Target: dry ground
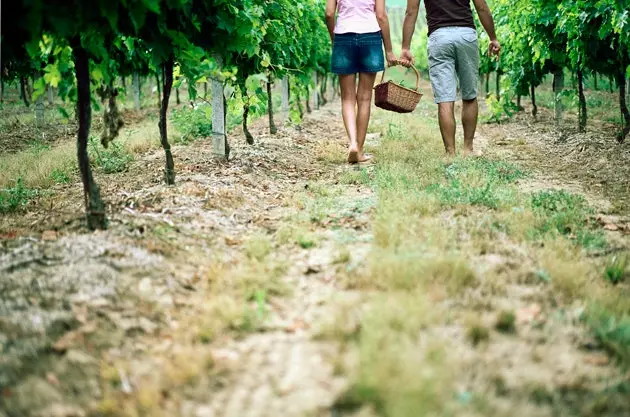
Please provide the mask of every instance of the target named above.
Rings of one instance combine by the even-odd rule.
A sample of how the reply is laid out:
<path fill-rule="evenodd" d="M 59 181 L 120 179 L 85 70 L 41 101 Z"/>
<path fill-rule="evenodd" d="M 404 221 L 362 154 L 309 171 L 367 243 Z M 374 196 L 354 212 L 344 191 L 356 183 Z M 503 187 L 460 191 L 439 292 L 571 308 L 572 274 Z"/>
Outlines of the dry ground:
<path fill-rule="evenodd" d="M 192 416 L 196 417 L 293 416 L 630 416 L 630 376 L 625 370 L 628 349 L 619 333 L 629 306 L 628 280 L 614 286 L 603 278 L 605 269 L 629 250 L 624 213 L 602 192 L 583 180 L 581 165 L 574 166 L 575 178 L 565 182 L 569 164 L 556 171 L 560 163 L 536 135 L 518 137 L 524 123 L 483 127 L 479 141 L 487 157 L 444 166 L 432 106 L 425 101 L 413 117 L 376 112 L 368 144 L 377 157 L 374 165 L 355 168 L 343 165 L 345 140 L 336 102 L 310 115 L 299 129 L 288 125 L 272 137 L 260 120 L 252 129 L 259 142 L 250 148 L 237 133 L 232 138 L 233 156 L 228 164 L 213 159 L 208 139 L 174 147 L 178 175 L 176 187 L 162 186 L 162 151 L 143 148 L 126 173 L 97 176 L 108 205 L 112 227 L 106 232 L 89 234 L 83 229 L 81 187 L 76 178 L 68 185 L 58 185 L 26 212 L 2 216 L 0 230 L 4 237 L 0 251 L 0 416 Z M 573 195 L 536 193 L 558 187 L 584 196 L 594 210 Z M 558 221 L 572 230 L 556 229 Z"/>

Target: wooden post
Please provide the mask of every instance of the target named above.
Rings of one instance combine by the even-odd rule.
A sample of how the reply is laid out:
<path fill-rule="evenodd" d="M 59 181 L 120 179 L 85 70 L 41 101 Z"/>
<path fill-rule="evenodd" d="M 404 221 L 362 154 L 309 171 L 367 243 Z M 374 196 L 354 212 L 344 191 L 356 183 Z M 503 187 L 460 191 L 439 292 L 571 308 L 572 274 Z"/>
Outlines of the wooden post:
<path fill-rule="evenodd" d="M 226 104 L 224 93 L 224 86 L 222 80 L 216 79 L 212 79 L 212 87 L 211 91 L 212 97 L 212 116 L 213 138 L 213 153 L 215 157 L 226 160 L 229 158 L 229 147 L 227 139 L 225 112 Z M 222 59 L 218 56 L 214 56 L 215 60 L 220 68 L 222 65 Z"/>
<path fill-rule="evenodd" d="M 289 84 L 289 80 L 287 75 L 281 80 L 282 100 L 282 112 L 285 117 L 287 116 L 290 110 Z"/>

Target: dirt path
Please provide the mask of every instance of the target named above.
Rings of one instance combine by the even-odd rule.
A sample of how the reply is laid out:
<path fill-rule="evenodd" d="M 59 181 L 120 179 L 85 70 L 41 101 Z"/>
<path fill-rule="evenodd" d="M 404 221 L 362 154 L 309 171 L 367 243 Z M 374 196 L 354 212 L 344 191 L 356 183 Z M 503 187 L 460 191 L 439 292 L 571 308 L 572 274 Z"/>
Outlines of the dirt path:
<path fill-rule="evenodd" d="M 2 362 L 3 406 L 10 415 L 74 415 L 79 409 L 109 411 L 133 408 L 155 415 L 165 409 L 164 415 L 275 415 L 300 416 L 330 407 L 346 383 L 333 375 L 331 360 L 338 355 L 336 343 L 313 342 L 311 327 L 326 311 L 325 301 L 334 295 L 334 237 L 293 224 L 305 200 L 314 200 L 308 186 L 311 180 L 333 182 L 336 172 L 322 167 L 315 159 L 313 148 L 323 141 L 342 137 L 342 125 L 328 123 L 334 113 L 326 108 L 310 117 L 299 131 L 288 127 L 275 137 L 270 137 L 261 123 L 252 128 L 260 142 L 255 147 L 243 147 L 241 137 L 234 137 L 233 159 L 226 165 L 213 160 L 208 142 L 174 149 L 179 162 L 178 185 L 170 189 L 159 185 L 160 151 L 142 157 L 123 178 L 112 176 L 100 179 L 112 210 L 110 231 L 89 235 L 77 233 L 66 215 L 44 217 L 35 228 L 43 234 L 12 241 L 1 256 L 3 305 L 1 329 L 6 344 Z M 55 197 L 67 211 L 81 210 L 76 187 L 71 186 Z M 368 218 L 355 219 L 353 215 L 340 229 L 352 234 L 367 233 Z M 170 387 L 173 379 L 195 387 L 192 395 L 179 386 L 165 398 L 151 397 Z M 32 217 L 24 224 L 15 215 L 13 227 L 33 230 Z M 178 370 L 183 355 L 190 355 L 192 369 Z M 211 362 L 216 379 L 203 374 L 205 360 Z M 315 249 L 306 239 L 302 234 L 313 235 L 318 241 Z M 343 199 L 363 198 L 359 189 Z M 272 235 L 282 229 L 285 236 L 280 242 Z M 214 282 L 217 273 L 223 283 Z"/>
<path fill-rule="evenodd" d="M 424 228 L 415 236 L 426 256 L 393 262 L 382 242 L 383 225 L 399 223 L 397 217 L 383 222 L 376 184 L 383 184 L 380 175 L 393 164 L 387 158 L 400 132 L 435 139 L 434 124 L 419 117 L 403 119 L 377 112 L 369 144 L 382 165 L 354 169 L 343 165 L 344 133 L 335 103 L 309 115 L 301 128 L 287 127 L 271 137 L 261 120 L 251 128 L 259 143 L 249 148 L 239 135 L 232 138 L 233 158 L 228 164 L 215 161 L 208 140 L 174 148 L 178 172 L 178 186 L 161 186 L 162 153 L 156 151 L 139 157 L 127 174 L 98 178 L 109 201 L 112 227 L 105 233 L 85 234 L 78 226 L 80 220 L 43 212 L 37 215 L 41 222 L 12 217 L 12 227 L 31 235 L 6 242 L 0 252 L 0 342 L 4 350 L 0 363 L 0 416 L 186 416 L 203 417 L 387 415 L 398 417 L 425 415 L 517 416 L 622 415 L 629 411 L 621 385 L 629 379 L 613 363 L 579 318 L 586 302 L 566 302 L 535 275 L 545 264 L 543 251 L 495 232 L 482 241 L 476 235 L 489 228 L 488 211 L 474 209 L 435 211 L 421 207 L 405 221 L 411 231 L 419 220 Z M 387 288 L 388 283 L 374 284 L 418 265 L 410 274 L 430 277 L 429 287 Z M 80 188 L 71 184 L 52 198 L 66 211 L 80 212 Z M 516 326 L 518 334 L 493 330 L 504 312 L 516 313 L 504 326 Z M 438 155 L 439 143 L 431 147 L 429 156 Z M 452 261 L 459 256 L 468 266 Z"/>

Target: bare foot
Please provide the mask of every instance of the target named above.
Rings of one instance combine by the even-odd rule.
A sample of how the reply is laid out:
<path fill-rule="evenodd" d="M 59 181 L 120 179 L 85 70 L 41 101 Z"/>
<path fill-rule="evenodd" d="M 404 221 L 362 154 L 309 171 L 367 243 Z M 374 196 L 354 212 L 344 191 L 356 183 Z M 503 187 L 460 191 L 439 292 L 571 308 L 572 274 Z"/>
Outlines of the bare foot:
<path fill-rule="evenodd" d="M 464 149 L 463 153 L 464 157 L 474 157 L 476 158 L 481 157 L 483 156 L 483 152 L 477 150 L 469 149 Z"/>
<path fill-rule="evenodd" d="M 370 162 L 373 158 L 373 156 L 368 154 L 364 154 L 359 158 L 358 163 L 366 163 Z"/>
<path fill-rule="evenodd" d="M 353 164 L 355 164 L 359 162 L 359 157 L 361 156 L 359 152 L 359 151 L 350 149 L 348 156 L 348 163 Z"/>
<path fill-rule="evenodd" d="M 456 156 L 455 154 L 448 153 L 443 156 L 442 161 L 445 167 L 449 167 L 450 166 L 455 162 Z"/>

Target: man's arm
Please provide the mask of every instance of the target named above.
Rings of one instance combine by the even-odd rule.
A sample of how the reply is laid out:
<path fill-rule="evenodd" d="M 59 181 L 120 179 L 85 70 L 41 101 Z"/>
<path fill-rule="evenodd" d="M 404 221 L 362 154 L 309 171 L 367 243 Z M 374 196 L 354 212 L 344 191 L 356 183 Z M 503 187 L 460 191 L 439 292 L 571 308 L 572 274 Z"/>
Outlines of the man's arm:
<path fill-rule="evenodd" d="M 420 4 L 420 0 L 408 0 L 405 18 L 403 26 L 403 40 L 402 47 L 401 62 L 404 65 L 410 65 L 414 63 L 414 58 L 410 50 L 411 43 L 418 17 Z"/>
<path fill-rule="evenodd" d="M 497 39 L 493 17 L 486 0 L 473 0 L 476 9 L 480 20 L 490 39 L 489 52 L 494 55 L 499 55 L 501 50 L 501 46 Z"/>
<path fill-rule="evenodd" d="M 326 9 L 325 13 L 327 26 L 331 40 L 334 41 L 334 32 L 335 28 L 336 20 L 337 0 L 327 0 Z"/>

